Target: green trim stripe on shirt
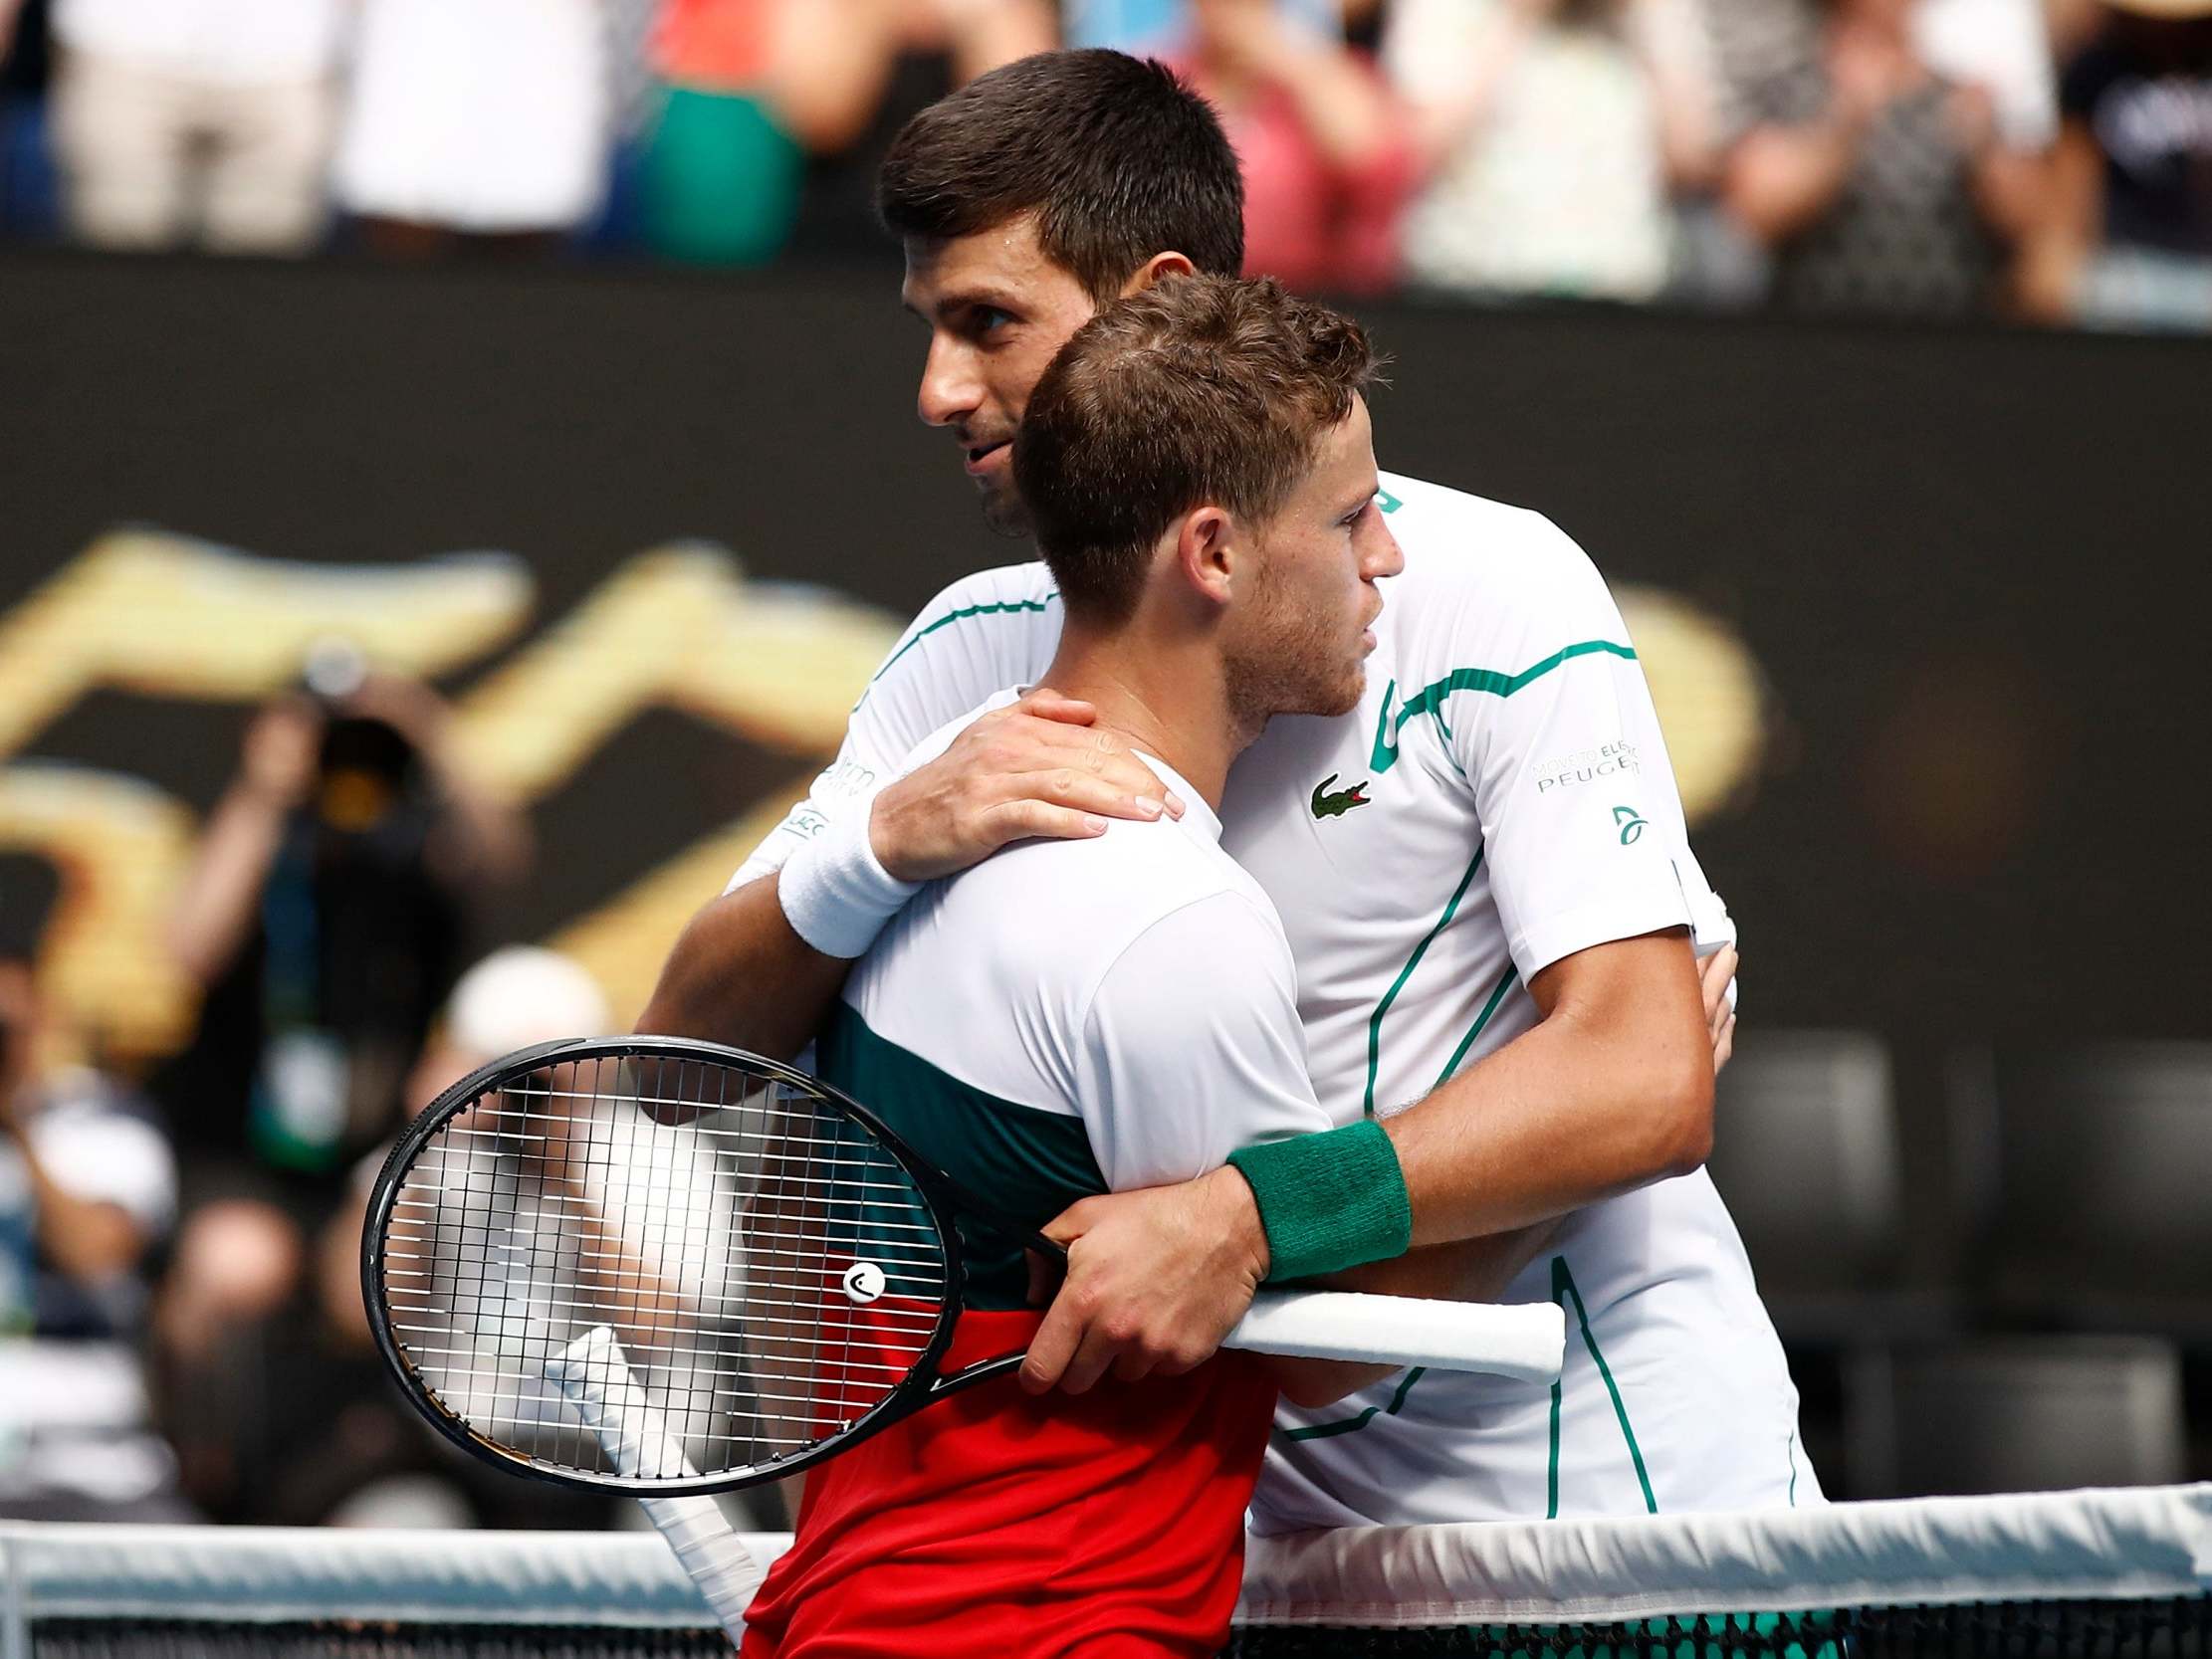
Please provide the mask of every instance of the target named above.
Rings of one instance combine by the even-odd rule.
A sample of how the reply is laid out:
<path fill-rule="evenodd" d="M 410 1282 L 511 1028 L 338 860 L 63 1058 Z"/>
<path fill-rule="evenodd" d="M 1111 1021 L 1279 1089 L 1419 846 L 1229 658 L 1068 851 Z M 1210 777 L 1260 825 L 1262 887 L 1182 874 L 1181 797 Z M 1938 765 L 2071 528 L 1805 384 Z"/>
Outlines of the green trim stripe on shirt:
<path fill-rule="evenodd" d="M 1369 1020 L 1366 1081 L 1363 1096 L 1363 1113 L 1369 1117 L 1374 1117 L 1382 1024 L 1386 1015 L 1433 942 L 1452 921 L 1482 862 L 1484 849 L 1479 847 L 1437 922 L 1415 946 L 1403 968 L 1378 1002 Z"/>
<path fill-rule="evenodd" d="M 1370 1405 L 1354 1415 L 1290 1429 L 1277 1429 L 1278 1437 L 1288 1441 L 1329 1438 L 1363 1429 L 1378 1415 L 1397 1415 L 1414 1385 L 1426 1374 L 1426 1367 L 1416 1366 L 1408 1370 L 1386 1405 Z"/>
<path fill-rule="evenodd" d="M 1039 600 L 1019 600 L 984 603 L 956 609 L 930 623 L 920 626 L 896 649 L 871 678 L 854 708 L 865 702 L 869 690 L 910 650 L 925 638 L 946 627 L 978 616 L 1025 612 L 1041 614 L 1059 595 L 1055 589 Z"/>
<path fill-rule="evenodd" d="M 1439 712 L 1444 700 L 1457 692 L 1475 691 L 1507 699 L 1570 660 L 1603 652 L 1631 661 L 1639 660 L 1632 646 L 1603 640 L 1591 640 L 1569 645 L 1514 676 L 1493 670 L 1470 668 L 1455 669 L 1398 705 L 1394 720 L 1395 680 L 1387 687 L 1371 758 L 1371 766 L 1380 773 L 1394 766 L 1399 756 L 1399 733 L 1407 723 L 1417 717 Z"/>
<path fill-rule="evenodd" d="M 1649 1514 L 1658 1515 L 1659 1509 L 1644 1459 L 1619 1387 L 1592 1332 L 1589 1317 L 1563 1254 L 1552 1259 L 1552 1299 L 1564 1309 L 1571 1303 L 1584 1345 L 1607 1388 Z M 1563 1386 L 1564 1374 L 1551 1387 L 1549 1459 L 1547 1482 L 1547 1519 L 1558 1519 Z"/>

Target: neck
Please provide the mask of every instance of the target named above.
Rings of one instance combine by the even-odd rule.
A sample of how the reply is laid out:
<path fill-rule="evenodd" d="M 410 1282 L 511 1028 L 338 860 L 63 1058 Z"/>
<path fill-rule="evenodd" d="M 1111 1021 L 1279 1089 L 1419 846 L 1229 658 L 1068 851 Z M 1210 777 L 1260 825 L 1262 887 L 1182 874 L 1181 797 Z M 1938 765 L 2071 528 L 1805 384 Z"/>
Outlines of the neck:
<path fill-rule="evenodd" d="M 1218 813 L 1229 765 L 1259 735 L 1259 726 L 1234 709 L 1218 654 L 1205 643 L 1138 620 L 1109 631 L 1068 618 L 1057 652 L 1040 683 L 1065 696 L 1093 704 L 1099 726 L 1169 765 Z"/>

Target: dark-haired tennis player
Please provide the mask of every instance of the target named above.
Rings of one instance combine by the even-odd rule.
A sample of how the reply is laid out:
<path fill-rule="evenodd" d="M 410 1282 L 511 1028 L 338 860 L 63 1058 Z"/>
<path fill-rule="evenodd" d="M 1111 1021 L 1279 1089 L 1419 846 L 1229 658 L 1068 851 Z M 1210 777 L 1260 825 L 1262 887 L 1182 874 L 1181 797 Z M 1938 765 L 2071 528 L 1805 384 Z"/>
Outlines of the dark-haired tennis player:
<path fill-rule="evenodd" d="M 1398 1524 L 1777 1506 L 1819 1497 L 1796 1435 L 1796 1394 L 1733 1226 L 1705 1173 L 1713 1059 L 1725 1050 L 1729 921 L 1694 859 L 1649 692 L 1615 604 L 1583 551 L 1539 515 L 1386 473 L 1376 505 L 1404 550 L 1356 711 L 1276 722 L 1234 767 L 1222 805 L 1223 845 L 1275 900 L 1292 945 L 1312 1080 L 1338 1125 L 1384 1121 L 1401 1167 L 1380 1169 L 1323 1134 L 1187 1184 L 1085 1201 L 1052 1229 L 1073 1242 L 1070 1276 L 1029 1352 L 1029 1381 L 1080 1390 L 1103 1374 L 1182 1368 L 1210 1350 L 1260 1277 L 1286 1278 L 1389 1253 L 1404 1242 L 1376 1224 L 1401 1173 L 1417 1242 L 1487 1235 L 1527 1259 L 1505 1300 L 1559 1300 L 1570 1320 L 1566 1373 L 1552 1390 L 1481 1377 L 1406 1372 L 1328 1411 L 1283 1410 L 1253 1506 L 1254 1525 Z M 1049 571 L 1035 564 L 987 571 L 947 589 L 908 629 L 854 713 L 840 760 L 676 945 L 645 1025 L 792 1051 L 810 1037 L 847 966 L 912 888 L 1017 837 L 1093 834 L 1104 817 L 1137 814 L 1156 786 L 1089 711 L 1039 693 L 971 726 L 937 761 L 898 776 L 914 742 L 1002 685 L 1047 684 L 1064 608 Z M 1067 52 L 1007 65 L 916 116 L 886 159 L 879 201 L 907 256 L 906 300 L 930 330 L 919 411 L 951 437 L 997 522 L 1023 518 L 1006 447 L 1052 352 L 1102 303 L 1193 271 L 1233 273 L 1242 258 L 1237 163 L 1211 109 L 1161 69 L 1110 53 Z M 1548 1244 L 1516 1230 L 1564 1216 Z M 1694 950 L 1712 969 L 1703 1006 Z"/>
<path fill-rule="evenodd" d="M 1199 1176 L 1245 1146 L 1329 1127 L 1308 1079 L 1289 943 L 1266 894 L 1219 847 L 1218 807 L 1231 763 L 1274 715 L 1342 716 L 1359 704 L 1384 579 L 1403 564 L 1381 516 L 1364 391 L 1374 364 L 1358 326 L 1273 285 L 1197 276 L 1120 301 L 1078 329 L 1033 390 L 1014 460 L 1065 619 L 1048 672 L 1186 801 L 1182 818 L 1120 823 L 1096 839 L 1033 839 L 923 890 L 883 932 L 849 977 L 816 1049 L 821 1076 L 870 1103 L 925 1156 L 1036 1227 L 1088 1194 Z M 1244 1511 L 1267 1441 L 1276 1370 L 1230 1353 L 1169 1386 L 1108 1387 L 1079 1398 L 1032 1398 L 1008 1375 L 896 1424 L 810 1473 L 795 1538 L 748 1613 L 747 1656 L 1212 1656 L 1225 1640 L 1238 1586 Z M 948 1363 L 1019 1349 L 1038 1323 L 1020 1239 L 970 1235 L 968 1301 Z M 1017 701 L 1009 686 L 918 749 L 926 761 L 975 717 Z M 1365 1155 L 1391 1157 L 1379 1130 Z"/>

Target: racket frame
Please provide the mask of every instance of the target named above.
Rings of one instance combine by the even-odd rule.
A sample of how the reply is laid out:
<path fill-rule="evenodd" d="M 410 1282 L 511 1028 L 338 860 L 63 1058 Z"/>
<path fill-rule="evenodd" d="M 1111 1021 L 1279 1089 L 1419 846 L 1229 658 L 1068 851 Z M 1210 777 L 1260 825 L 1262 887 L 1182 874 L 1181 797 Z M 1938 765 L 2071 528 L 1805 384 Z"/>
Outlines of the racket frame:
<path fill-rule="evenodd" d="M 446 1089 L 411 1122 L 385 1158 L 371 1191 L 361 1242 L 361 1293 L 376 1347 L 410 1402 L 446 1440 L 504 1470 L 559 1485 L 647 1496 L 677 1496 L 742 1490 L 801 1472 L 959 1390 L 1018 1367 L 1023 1352 L 990 1356 L 949 1374 L 938 1371 L 965 1304 L 967 1276 L 956 1216 L 964 1213 L 1020 1237 L 1029 1248 L 1064 1263 L 1061 1247 L 983 1201 L 921 1157 L 869 1108 L 803 1070 L 730 1046 L 681 1037 L 632 1036 L 556 1040 L 492 1060 Z M 634 1059 L 722 1064 L 754 1073 L 852 1118 L 882 1144 L 914 1184 L 944 1247 L 945 1287 L 936 1327 L 901 1381 L 850 1426 L 809 1447 L 742 1471 L 648 1480 L 553 1465 L 485 1436 L 438 1399 L 391 1327 L 384 1294 L 386 1235 L 405 1177 L 440 1129 L 499 1085 L 551 1067 L 582 1061 Z M 701 1114 L 724 1108 L 702 1103 Z"/>

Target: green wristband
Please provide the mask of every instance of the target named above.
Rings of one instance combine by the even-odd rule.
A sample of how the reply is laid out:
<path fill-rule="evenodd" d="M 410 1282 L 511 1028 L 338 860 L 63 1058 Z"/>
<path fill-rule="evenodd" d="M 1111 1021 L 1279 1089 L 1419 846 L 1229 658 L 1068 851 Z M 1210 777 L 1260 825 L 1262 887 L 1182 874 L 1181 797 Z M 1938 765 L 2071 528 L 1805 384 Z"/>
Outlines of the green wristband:
<path fill-rule="evenodd" d="M 1250 1185 L 1270 1249 L 1269 1281 L 1304 1279 L 1402 1255 L 1411 1243 L 1411 1215 L 1406 1185 L 1394 1146 L 1379 1122 L 1363 1120 L 1343 1128 L 1240 1148 L 1227 1157 Z"/>

